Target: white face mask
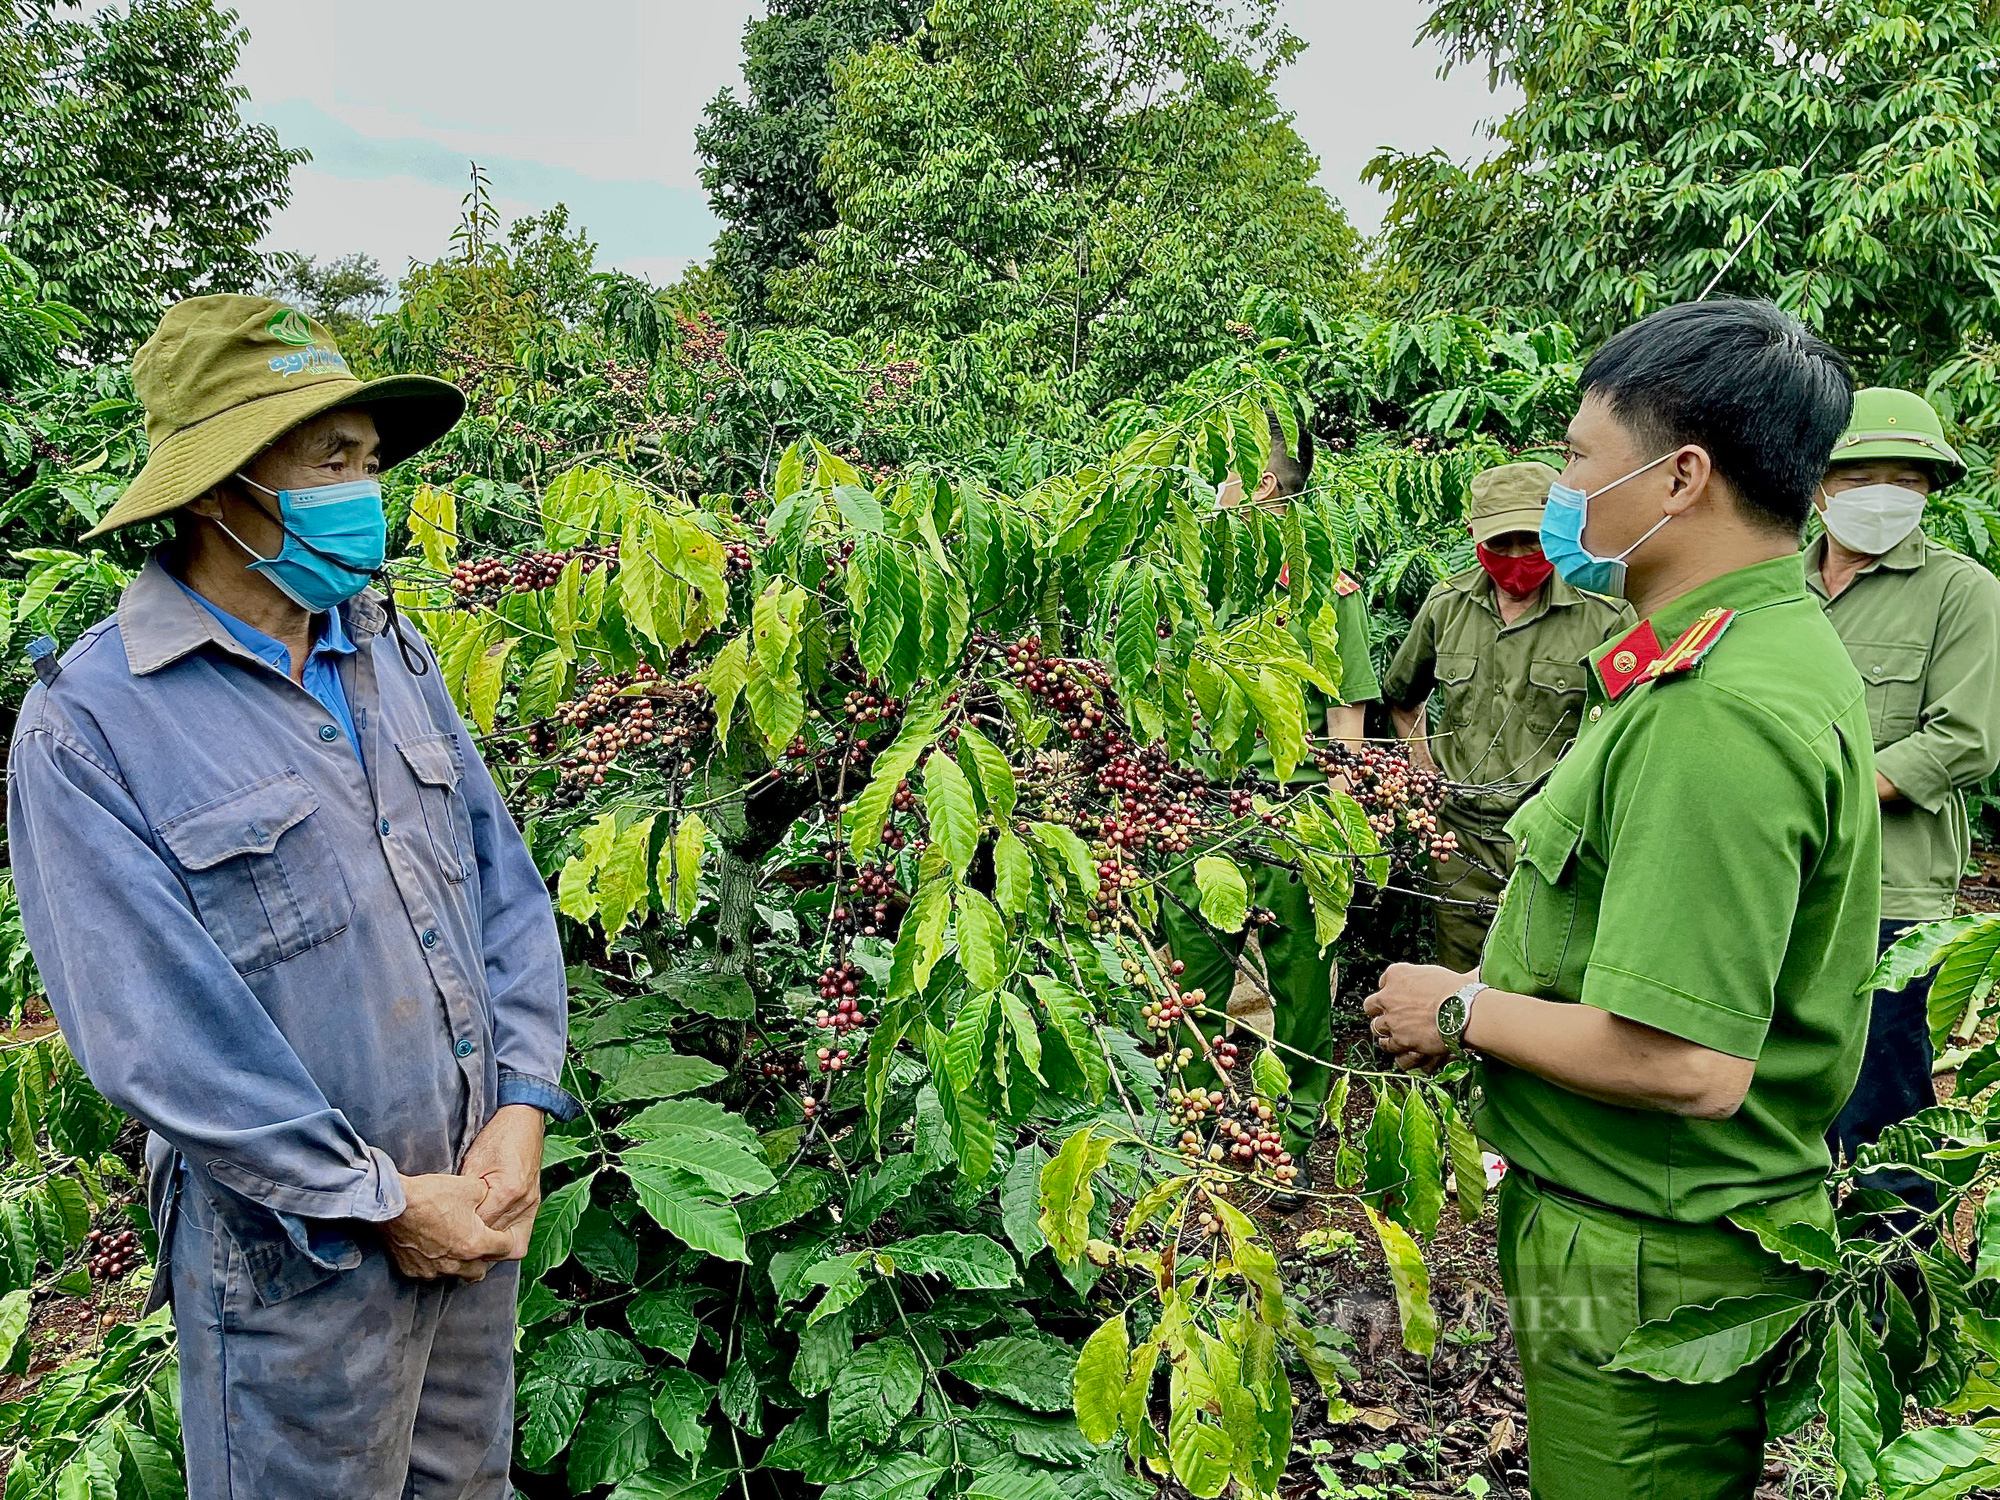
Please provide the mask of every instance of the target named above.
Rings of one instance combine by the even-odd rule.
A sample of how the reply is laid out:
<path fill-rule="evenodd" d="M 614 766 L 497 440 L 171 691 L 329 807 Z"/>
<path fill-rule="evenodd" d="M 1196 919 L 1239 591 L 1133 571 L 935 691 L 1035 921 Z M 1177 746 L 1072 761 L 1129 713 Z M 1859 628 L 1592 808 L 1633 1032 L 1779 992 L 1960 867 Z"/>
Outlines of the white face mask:
<path fill-rule="evenodd" d="M 1928 500 L 1924 493 L 1899 485 L 1879 483 L 1853 487 L 1833 494 L 1820 490 L 1825 503 L 1822 516 L 1826 529 L 1837 541 L 1854 552 L 1875 556 L 1885 554 L 1912 533 L 1920 523 Z"/>

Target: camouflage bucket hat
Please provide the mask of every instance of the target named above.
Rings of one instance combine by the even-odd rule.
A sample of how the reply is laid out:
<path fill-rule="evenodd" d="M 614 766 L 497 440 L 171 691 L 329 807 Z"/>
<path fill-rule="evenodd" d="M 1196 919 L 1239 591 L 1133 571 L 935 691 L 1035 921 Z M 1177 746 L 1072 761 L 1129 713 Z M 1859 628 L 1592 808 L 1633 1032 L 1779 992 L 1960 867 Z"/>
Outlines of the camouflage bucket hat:
<path fill-rule="evenodd" d="M 1558 471 L 1543 462 L 1523 461 L 1490 468 L 1473 478 L 1468 518 L 1473 539 L 1482 544 L 1512 532 L 1538 533 L 1549 489 L 1561 477 Z"/>
<path fill-rule="evenodd" d="M 171 308 L 132 361 L 133 384 L 145 408 L 149 455 L 140 474 L 87 537 L 169 513 L 195 499 L 239 469 L 297 424 L 336 407 L 363 406 L 373 415 L 381 438 L 381 465 L 385 469 L 419 452 L 447 432 L 464 412 L 465 397 L 450 383 L 424 376 L 395 376 L 364 382 L 353 375 L 328 329 L 278 300 L 242 295 L 212 295 L 186 300 Z"/>
<path fill-rule="evenodd" d="M 1871 387 L 1856 391 L 1848 429 L 1836 443 L 1828 461 L 1830 466 L 1886 458 L 1907 458 L 1926 463 L 1936 470 L 1940 485 L 1955 482 L 1967 470 L 1963 459 L 1944 438 L 1942 424 L 1935 409 L 1918 393 L 1895 388 Z"/>

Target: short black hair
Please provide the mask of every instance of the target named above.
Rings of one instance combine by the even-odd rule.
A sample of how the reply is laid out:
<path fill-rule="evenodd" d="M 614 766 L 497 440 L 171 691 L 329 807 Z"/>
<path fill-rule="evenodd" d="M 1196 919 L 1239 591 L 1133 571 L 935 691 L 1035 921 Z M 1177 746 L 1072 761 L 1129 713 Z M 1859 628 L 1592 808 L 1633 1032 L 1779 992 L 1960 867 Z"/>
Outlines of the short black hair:
<path fill-rule="evenodd" d="M 1275 414 L 1268 414 L 1271 434 L 1271 447 L 1265 466 L 1277 482 L 1277 496 L 1289 499 L 1303 494 L 1309 483 L 1314 461 L 1313 445 L 1310 433 L 1302 422 L 1299 426 L 1299 452 L 1295 457 L 1288 449 L 1282 424 Z"/>
<path fill-rule="evenodd" d="M 1795 534 L 1803 528 L 1834 444 L 1848 425 L 1855 381 L 1847 358 L 1770 301 L 1722 299 L 1671 305 L 1622 330 L 1596 351 L 1582 371 L 1582 394 L 1603 396 L 1615 416 L 1650 447 L 1665 451 L 1687 443 L 1703 447 L 1751 517 Z"/>

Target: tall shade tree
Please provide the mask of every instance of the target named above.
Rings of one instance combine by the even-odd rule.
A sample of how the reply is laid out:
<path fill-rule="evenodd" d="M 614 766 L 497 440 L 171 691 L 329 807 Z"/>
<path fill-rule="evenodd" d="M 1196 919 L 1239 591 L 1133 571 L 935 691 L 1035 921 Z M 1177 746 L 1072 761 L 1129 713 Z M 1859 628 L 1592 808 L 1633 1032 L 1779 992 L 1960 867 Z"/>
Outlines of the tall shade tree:
<path fill-rule="evenodd" d="M 1349 279 L 1356 265 L 1356 237 L 1341 211 L 1313 181 L 1316 164 L 1273 95 L 1272 78 L 1300 47 L 1273 19 L 1274 0 L 1235 4 L 1180 0 L 939 0 L 919 34 L 902 45 L 881 45 L 835 70 L 838 88 L 823 177 L 838 215 L 810 262 L 781 278 L 777 303 L 795 316 L 847 332 L 910 333 L 948 339 L 982 334 L 995 356 L 1025 381 L 1091 404 L 1156 390 L 1229 345 L 1225 324 L 1248 287 L 1324 295 Z"/>
<path fill-rule="evenodd" d="M 1383 247 L 1396 284 L 1409 290 L 1421 311 L 1513 306 L 1565 317 L 1590 339 L 1659 305 L 1699 294 L 1754 225 L 1763 224 L 1716 291 L 1776 297 L 1857 357 L 1872 379 L 1911 380 L 1993 327 L 2000 282 L 2000 5 L 1993 0 L 1751 0 L 1726 6 L 1638 0 L 1439 0 L 1425 28 L 1455 64 L 1481 64 L 1521 87 L 1526 100 L 1497 127 L 1501 150 L 1469 170 L 1436 153 L 1379 155 L 1367 175 L 1394 194 Z"/>
<path fill-rule="evenodd" d="M 744 98 L 725 88 L 709 103 L 695 139 L 703 161 L 702 180 L 713 208 L 726 225 L 715 241 L 712 264 L 752 320 L 763 315 L 768 273 L 797 265 L 812 253 L 811 236 L 831 227 L 836 219 L 832 196 L 820 180 L 822 159 L 833 118 L 833 66 L 880 42 L 901 40 L 915 31 L 925 8 L 916 0 L 769 0 L 766 15 L 745 24 L 743 46 Z"/>
<path fill-rule="evenodd" d="M 150 332 L 163 303 L 203 292 L 247 289 L 264 279 L 267 263 L 255 248 L 274 214 L 289 198 L 289 172 L 307 153 L 284 149 L 271 128 L 246 122 L 238 111 L 248 92 L 231 81 L 246 34 L 232 12 L 208 0 L 135 0 L 84 17 L 75 0 L 0 0 L 0 238 L 38 273 L 47 295 L 74 306 L 89 319 L 85 347 L 97 355 L 119 354 Z"/>

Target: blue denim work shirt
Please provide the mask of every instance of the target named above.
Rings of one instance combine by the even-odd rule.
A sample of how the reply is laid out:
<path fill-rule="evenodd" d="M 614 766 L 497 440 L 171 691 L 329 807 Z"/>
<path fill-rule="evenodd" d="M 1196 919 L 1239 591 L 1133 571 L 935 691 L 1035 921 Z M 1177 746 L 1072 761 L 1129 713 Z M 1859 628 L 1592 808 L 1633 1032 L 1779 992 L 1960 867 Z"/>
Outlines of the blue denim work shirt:
<path fill-rule="evenodd" d="M 154 559 L 127 588 L 114 615 L 86 632 L 24 700 L 9 761 L 9 835 L 23 924 L 65 1038 L 95 1085 L 174 1150 L 242 1248 L 262 1296 L 285 1296 L 359 1261 L 341 1222 L 391 1220 L 405 1208 L 398 1174 L 449 1173 L 499 1105 L 525 1102 L 567 1119 L 578 1107 L 559 1086 L 566 1036 L 565 982 L 549 894 L 435 667 L 417 676 L 404 665 L 379 596 L 367 592 L 342 608 L 354 651 L 338 661 L 362 756 L 328 733 L 328 711 L 298 684 L 242 645 Z"/>
<path fill-rule="evenodd" d="M 337 658 L 351 654 L 357 649 L 346 633 L 338 609 L 315 617 L 321 622 L 317 637 L 311 644 L 299 683 L 321 705 L 357 755 L 361 753 Z M 279 672 L 289 675 L 290 651 L 284 644 L 233 615 L 175 578 L 182 591 L 213 615 L 234 640 Z M 320 732 L 323 739 L 329 738 L 323 725 Z"/>

